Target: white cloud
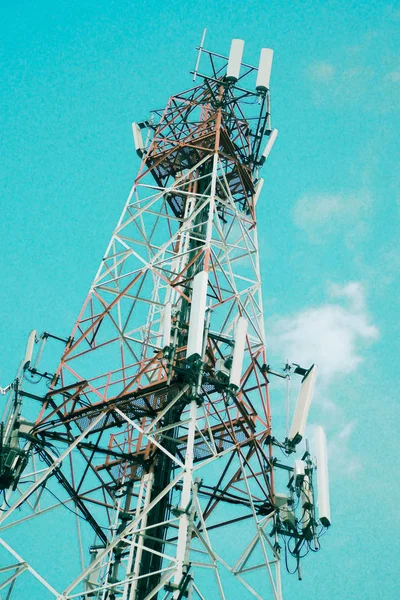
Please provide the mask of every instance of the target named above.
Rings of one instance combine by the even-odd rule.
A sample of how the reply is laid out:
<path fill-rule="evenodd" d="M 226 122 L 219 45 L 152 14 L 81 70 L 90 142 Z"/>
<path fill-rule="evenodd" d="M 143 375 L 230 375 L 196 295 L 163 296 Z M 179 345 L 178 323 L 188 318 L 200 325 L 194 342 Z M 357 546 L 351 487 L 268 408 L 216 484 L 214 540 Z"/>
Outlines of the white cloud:
<path fill-rule="evenodd" d="M 360 313 L 366 313 L 366 304 L 364 288 L 360 282 L 350 282 L 345 285 L 340 285 L 332 283 L 329 284 L 329 292 L 331 297 L 336 298 L 343 298 L 347 300 L 351 310 Z"/>
<path fill-rule="evenodd" d="M 331 63 L 325 62 L 316 62 L 311 64 L 308 68 L 308 74 L 310 78 L 315 81 L 329 82 L 333 79 L 335 72 L 335 68 Z"/>
<path fill-rule="evenodd" d="M 359 64 L 353 64 L 354 60 L 348 67 L 343 64 L 343 60 L 336 66 L 327 62 L 318 62 L 310 64 L 306 70 L 306 74 L 311 84 L 311 90 L 313 101 L 318 107 L 325 108 L 334 103 L 335 107 L 343 108 L 343 104 L 354 103 L 365 97 L 370 91 L 373 83 L 379 83 L 379 77 L 371 66 L 365 65 L 358 59 Z"/>
<path fill-rule="evenodd" d="M 366 191 L 362 190 L 357 193 L 338 193 L 334 194 L 320 193 L 305 194 L 298 199 L 294 208 L 293 217 L 295 224 L 301 229 L 307 233 L 312 242 L 318 243 L 322 239 L 326 240 L 326 236 L 347 231 L 351 234 L 348 241 L 353 241 L 359 237 L 364 237 L 368 230 L 366 219 L 369 215 L 372 204 L 371 195 Z"/>
<path fill-rule="evenodd" d="M 399 58 L 396 50 L 398 33 L 395 22 L 398 18 L 399 11 L 389 11 L 390 21 L 386 20 L 385 27 L 368 31 L 361 35 L 356 35 L 354 39 L 355 43 L 350 46 L 338 47 L 334 57 L 330 56 L 321 60 L 312 62 L 305 68 L 305 76 L 309 79 L 311 96 L 315 105 L 320 108 L 341 111 L 346 107 L 352 107 L 360 111 L 384 114 L 398 110 L 398 87 L 394 88 L 393 84 L 399 83 Z"/>
<path fill-rule="evenodd" d="M 319 370 L 314 401 L 322 424 L 328 431 L 328 447 L 333 476 L 354 476 L 362 467 L 361 459 L 351 450 L 351 435 L 357 423 L 353 420 L 349 421 L 343 408 L 332 400 L 336 382 L 356 371 L 364 359 L 364 350 L 379 337 L 379 331 L 371 321 L 367 307 L 364 286 L 359 282 L 350 282 L 344 285 L 332 284 L 328 285 L 328 302 L 305 309 L 293 315 L 271 319 L 268 327 L 269 333 L 269 344 L 274 350 L 274 354 L 283 357 L 306 368 L 317 362 Z M 313 441 L 315 424 L 310 423 L 307 428 L 306 437 Z"/>
<path fill-rule="evenodd" d="M 396 71 L 392 71 L 386 75 L 385 79 L 386 79 L 392 83 L 400 83 L 400 70 L 394 70 Z"/>
<path fill-rule="evenodd" d="M 396 302 L 396 296 L 399 285 L 400 263 L 400 251 L 398 241 L 398 228 L 392 239 L 385 240 L 380 246 L 376 248 L 376 259 L 374 262 L 366 260 L 361 262 L 361 267 L 366 277 L 370 280 L 380 281 L 376 291 L 382 296 L 388 293 L 387 286 L 393 286 L 394 291 L 393 302 Z M 399 209 L 400 207 L 400 199 L 399 201 Z"/>
<path fill-rule="evenodd" d="M 397 6 L 390 5 L 386 7 L 386 14 L 394 21 L 400 21 L 400 9 L 397 8 Z"/>
<path fill-rule="evenodd" d="M 356 422 L 352 421 L 346 425 L 329 440 L 328 445 L 328 453 L 331 458 L 330 462 L 333 468 L 331 473 L 335 474 L 351 476 L 361 470 L 362 466 L 360 458 L 352 453 L 350 447 L 351 435 L 356 426 Z"/>
<path fill-rule="evenodd" d="M 378 336 L 378 330 L 370 321 L 366 306 L 364 288 L 360 282 L 351 282 L 344 286 L 332 284 L 329 289 L 330 302 L 306 309 L 292 316 L 275 319 L 270 326 L 269 342 L 277 353 L 303 365 L 310 366 L 313 362 L 318 363 L 320 372 L 319 385 L 328 387 L 336 377 L 353 372 L 361 363 L 363 359 L 362 351 L 364 346 L 376 340 Z"/>
<path fill-rule="evenodd" d="M 297 225 L 305 229 L 321 224 L 325 224 L 338 217 L 342 217 L 344 213 L 353 212 L 353 208 L 357 211 L 360 209 L 361 203 L 357 196 L 348 196 L 345 194 L 309 194 L 301 196 L 296 204 L 294 212 L 294 218 Z"/>

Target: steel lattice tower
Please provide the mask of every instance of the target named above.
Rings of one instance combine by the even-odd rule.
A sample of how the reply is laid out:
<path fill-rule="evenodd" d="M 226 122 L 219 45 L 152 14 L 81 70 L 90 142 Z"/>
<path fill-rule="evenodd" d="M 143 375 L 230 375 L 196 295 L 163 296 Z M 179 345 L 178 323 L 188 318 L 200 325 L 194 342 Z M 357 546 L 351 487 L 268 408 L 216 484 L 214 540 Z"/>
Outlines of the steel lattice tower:
<path fill-rule="evenodd" d="M 0 521 L 2 551 L 13 559 L 4 570 L 6 598 L 19 598 L 16 588 L 22 572 L 40 584 L 41 598 L 117 600 L 249 598 L 282 598 L 274 476 L 274 466 L 259 260 L 256 205 L 262 184 L 258 173 L 278 133 L 271 129 L 269 83 L 271 51 L 263 51 L 256 85 L 257 68 L 241 62 L 241 42 L 234 39 L 229 59 L 200 48 L 205 74 L 196 66 L 194 87 L 170 98 L 164 111 L 154 111 L 148 121 L 133 125 L 136 148 L 142 159 L 139 172 L 70 337 L 62 341 L 66 346 L 56 371 L 50 375 L 31 360 L 33 340 L 10 392 L 8 423 L 19 441 L 6 447 L 17 449 L 2 473 L 5 502 Z M 63 516 L 70 538 L 54 561 L 62 560 L 65 573 L 16 551 L 7 534 L 29 523 L 28 538 L 56 510 Z M 29 376 L 49 381 L 44 395 L 23 391 L 22 384 Z M 27 420 L 22 418 L 22 397 L 34 403 Z M 46 343 L 56 336 L 43 335 L 38 360 Z"/>

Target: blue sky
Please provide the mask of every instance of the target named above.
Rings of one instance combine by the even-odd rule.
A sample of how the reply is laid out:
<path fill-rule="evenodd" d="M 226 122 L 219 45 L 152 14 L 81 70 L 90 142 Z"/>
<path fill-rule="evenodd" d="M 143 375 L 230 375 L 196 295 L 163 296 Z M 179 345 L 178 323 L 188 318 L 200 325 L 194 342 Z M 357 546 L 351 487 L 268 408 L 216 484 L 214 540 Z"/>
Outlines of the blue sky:
<path fill-rule="evenodd" d="M 333 525 L 323 544 L 322 552 L 305 560 L 303 582 L 285 576 L 286 597 L 388 599 L 396 598 L 395 543 L 399 536 L 397 498 L 400 491 L 392 461 L 397 454 L 399 332 L 397 327 L 400 256 L 398 248 L 400 206 L 397 133 L 400 92 L 399 36 L 400 10 L 391 2 L 303 0 L 296 3 L 254 0 L 243 2 L 206 0 L 202 2 L 101 0 L 73 2 L 15 2 L 3 7 L 0 42 L 2 159 L 0 165 L 1 190 L 0 385 L 5 386 L 13 378 L 31 328 L 68 337 L 139 166 L 131 136 L 131 121 L 145 119 L 152 108 L 162 108 L 170 95 L 189 87 L 202 29 L 208 27 L 206 47 L 226 55 L 233 37 L 245 39 L 244 61 L 256 64 L 261 46 L 273 47 L 275 54 L 271 84 L 273 124 L 280 134 L 263 173 L 266 182 L 257 210 L 263 234 L 260 242 L 269 360 L 277 369 L 287 360 L 303 363 L 319 362 L 321 374 L 309 424 L 324 423 L 330 440 Z M 272 398 L 278 424 L 282 410 L 282 389 L 273 381 Z"/>

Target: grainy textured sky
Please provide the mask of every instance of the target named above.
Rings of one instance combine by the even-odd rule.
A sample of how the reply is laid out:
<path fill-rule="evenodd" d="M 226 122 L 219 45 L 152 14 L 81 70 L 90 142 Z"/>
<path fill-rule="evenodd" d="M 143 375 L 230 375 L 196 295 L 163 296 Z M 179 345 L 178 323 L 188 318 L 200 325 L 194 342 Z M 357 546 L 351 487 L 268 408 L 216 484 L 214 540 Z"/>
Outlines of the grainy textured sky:
<path fill-rule="evenodd" d="M 325 424 L 330 441 L 333 527 L 323 541 L 322 553 L 308 557 L 303 566 L 303 582 L 284 576 L 285 598 L 391 600 L 399 595 L 395 561 L 398 550 L 398 482 L 394 462 L 397 452 L 399 331 L 398 326 L 399 254 L 398 125 L 400 78 L 399 41 L 400 9 L 394 4 L 376 1 L 302 0 L 294 3 L 262 0 L 145 1 L 18 1 L 2 6 L 0 60 L 2 158 L 0 165 L 1 192 L 0 385 L 4 386 L 12 379 L 25 348 L 26 336 L 32 328 L 68 336 L 121 210 L 138 167 L 131 137 L 130 121 L 145 119 L 152 108 L 162 107 L 172 93 L 190 87 L 197 46 L 204 27 L 208 29 L 206 47 L 226 55 L 233 36 L 245 39 L 244 61 L 256 64 L 261 46 L 273 47 L 275 55 L 271 85 L 273 123 L 280 133 L 263 175 L 266 181 L 258 207 L 266 325 L 270 363 L 278 368 L 288 359 L 300 363 L 318 362 L 321 374 L 310 419 L 310 429 L 317 423 Z M 282 419 L 283 391 L 273 382 L 272 399 L 278 425 Z"/>

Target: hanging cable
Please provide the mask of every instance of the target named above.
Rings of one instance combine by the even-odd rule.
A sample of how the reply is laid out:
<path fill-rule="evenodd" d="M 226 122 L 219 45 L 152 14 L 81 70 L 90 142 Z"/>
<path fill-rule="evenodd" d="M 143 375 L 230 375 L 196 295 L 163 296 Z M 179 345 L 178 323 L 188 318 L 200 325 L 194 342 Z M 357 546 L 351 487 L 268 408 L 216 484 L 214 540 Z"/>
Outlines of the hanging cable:
<path fill-rule="evenodd" d="M 48 491 L 60 504 L 73 514 L 82 520 L 86 522 L 87 522 L 87 519 L 82 515 L 78 513 L 72 509 L 63 501 L 51 490 L 48 487 L 44 486 L 44 490 Z M 105 530 L 112 531 L 113 528 L 102 526 L 101 525 L 101 529 Z"/>

